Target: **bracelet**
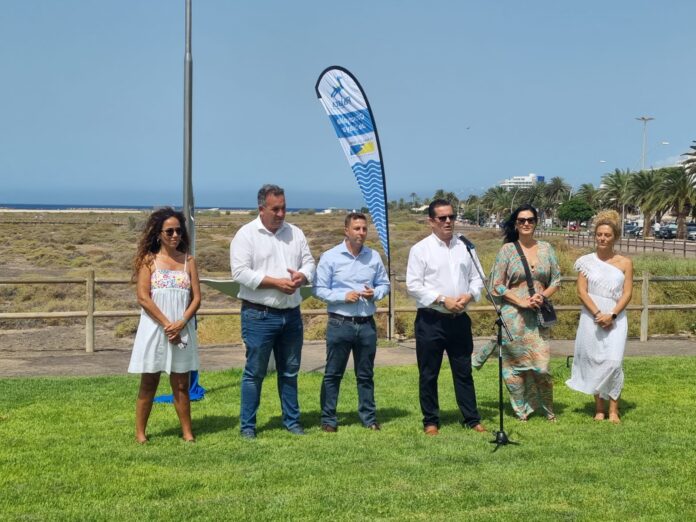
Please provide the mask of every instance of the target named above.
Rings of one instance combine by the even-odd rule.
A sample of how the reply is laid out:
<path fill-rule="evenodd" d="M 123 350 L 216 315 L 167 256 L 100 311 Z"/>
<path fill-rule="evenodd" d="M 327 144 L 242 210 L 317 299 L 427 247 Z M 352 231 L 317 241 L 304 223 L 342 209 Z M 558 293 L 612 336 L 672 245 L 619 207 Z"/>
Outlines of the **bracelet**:
<path fill-rule="evenodd" d="M 593 318 L 594 316 L 596 319 L 597 315 L 599 315 L 601 312 L 601 310 L 599 310 L 593 314 Z"/>

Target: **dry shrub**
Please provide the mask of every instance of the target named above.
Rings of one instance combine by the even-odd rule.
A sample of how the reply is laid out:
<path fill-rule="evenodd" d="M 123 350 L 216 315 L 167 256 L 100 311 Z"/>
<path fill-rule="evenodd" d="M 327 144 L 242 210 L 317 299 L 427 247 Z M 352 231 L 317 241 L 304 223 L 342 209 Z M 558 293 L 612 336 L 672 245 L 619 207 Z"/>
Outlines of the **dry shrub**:
<path fill-rule="evenodd" d="M 120 338 L 132 337 L 136 333 L 139 321 L 137 318 L 128 318 L 118 322 L 114 328 L 114 333 L 115 337 Z"/>
<path fill-rule="evenodd" d="M 321 340 L 325 339 L 326 332 L 326 328 L 328 320 L 328 316 L 306 316 L 304 320 L 304 340 Z"/>
<path fill-rule="evenodd" d="M 208 316 L 200 318 L 197 331 L 199 344 L 203 345 L 210 344 L 238 344 L 242 343 L 241 336 L 240 316 Z"/>

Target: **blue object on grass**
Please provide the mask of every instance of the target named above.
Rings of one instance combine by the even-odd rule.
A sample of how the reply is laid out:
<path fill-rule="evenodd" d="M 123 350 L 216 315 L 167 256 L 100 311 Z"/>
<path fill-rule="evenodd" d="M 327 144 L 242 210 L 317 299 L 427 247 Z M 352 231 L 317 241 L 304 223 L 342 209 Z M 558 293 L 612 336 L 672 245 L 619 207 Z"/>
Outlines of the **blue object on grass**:
<path fill-rule="evenodd" d="M 191 401 L 197 401 L 203 399 L 205 395 L 206 390 L 200 385 L 198 380 L 199 372 L 197 371 L 190 371 L 190 380 L 189 395 Z M 157 403 L 173 403 L 173 395 L 169 394 L 170 395 L 162 395 L 155 397 L 154 402 Z"/>

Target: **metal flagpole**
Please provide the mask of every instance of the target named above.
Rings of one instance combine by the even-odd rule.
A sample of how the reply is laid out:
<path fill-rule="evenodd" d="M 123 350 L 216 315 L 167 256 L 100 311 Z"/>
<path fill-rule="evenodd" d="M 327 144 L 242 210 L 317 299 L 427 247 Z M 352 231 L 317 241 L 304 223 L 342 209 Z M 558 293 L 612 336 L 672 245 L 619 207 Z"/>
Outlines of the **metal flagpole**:
<path fill-rule="evenodd" d="M 186 226 L 190 241 L 189 253 L 195 256 L 195 241 L 194 200 L 192 182 L 192 72 L 191 35 L 191 0 L 185 0 L 186 18 L 185 24 L 186 30 L 184 72 L 184 133 L 183 176 L 183 211 L 186 218 Z"/>
<path fill-rule="evenodd" d="M 182 208 L 186 221 L 186 227 L 189 237 L 189 255 L 195 255 L 195 247 L 194 196 L 193 198 L 191 148 L 192 140 L 192 72 L 191 37 L 191 0 L 185 0 L 185 51 L 184 74 L 184 113 L 183 180 L 183 203 Z M 198 371 L 194 370 L 189 373 L 189 396 L 191 400 L 199 400 L 204 397 L 205 389 L 198 383 Z M 160 396 L 155 398 L 155 402 L 173 402 L 173 396 Z M 192 319 L 195 328 L 197 328 L 197 318 L 195 315 Z"/>
<path fill-rule="evenodd" d="M 192 178 L 192 71 L 193 65 L 191 49 L 191 0 L 185 0 L 186 9 L 185 20 L 185 47 L 184 70 L 184 135 L 183 198 L 183 210 L 186 221 L 186 226 L 189 236 L 189 255 L 195 255 L 195 242 L 196 236 L 194 215 L 195 211 Z M 190 371 L 189 380 L 189 395 L 191 400 L 199 400 L 203 398 L 206 390 L 199 383 L 199 377 L 198 370 Z M 197 328 L 197 317 L 193 316 L 194 328 Z"/>

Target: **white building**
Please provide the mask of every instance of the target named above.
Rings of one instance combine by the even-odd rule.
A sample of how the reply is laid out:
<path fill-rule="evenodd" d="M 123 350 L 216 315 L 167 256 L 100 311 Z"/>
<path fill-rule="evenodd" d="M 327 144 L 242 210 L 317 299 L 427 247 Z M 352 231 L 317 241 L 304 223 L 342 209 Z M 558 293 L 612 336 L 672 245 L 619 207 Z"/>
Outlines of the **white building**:
<path fill-rule="evenodd" d="M 513 189 L 522 188 L 528 188 L 534 185 L 538 182 L 544 182 L 544 176 L 538 176 L 534 173 L 530 173 L 526 176 L 513 176 L 512 178 L 506 179 L 499 183 L 499 186 L 503 187 L 508 191 Z"/>

